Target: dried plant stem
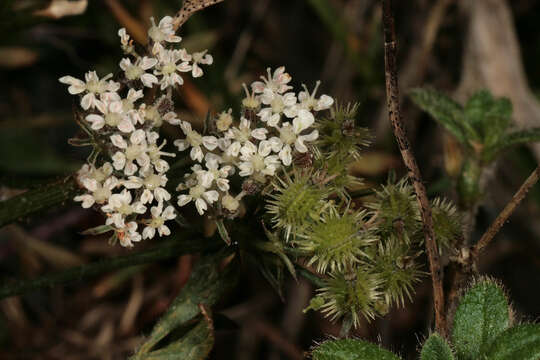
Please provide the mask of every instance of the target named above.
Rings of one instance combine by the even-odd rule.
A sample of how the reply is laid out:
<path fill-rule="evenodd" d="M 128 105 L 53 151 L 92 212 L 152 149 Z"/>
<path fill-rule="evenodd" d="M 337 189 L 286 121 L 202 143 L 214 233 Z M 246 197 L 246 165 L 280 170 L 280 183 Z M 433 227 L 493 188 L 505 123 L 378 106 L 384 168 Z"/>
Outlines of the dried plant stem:
<path fill-rule="evenodd" d="M 212 5 L 225 1 L 223 0 L 184 0 L 182 6 L 182 7 L 174 17 L 173 26 L 175 31 L 179 29 L 194 13 Z"/>
<path fill-rule="evenodd" d="M 540 177 L 540 166 L 537 166 L 515 194 L 510 201 L 501 212 L 483 235 L 476 245 L 472 248 L 471 255 L 473 261 L 475 261 L 480 252 L 485 248 L 498 232 L 524 198 L 533 185 L 535 185 Z"/>
<path fill-rule="evenodd" d="M 392 0 L 382 0 L 383 11 L 386 91 L 388 115 L 404 162 L 407 168 L 409 176 L 412 180 L 422 217 L 425 242 L 433 285 L 435 317 L 437 331 L 445 337 L 447 333 L 445 315 L 444 296 L 442 282 L 442 273 L 434 232 L 431 211 L 425 189 L 418 166 L 407 137 L 400 110 L 396 55 L 396 40 L 393 14 L 392 9 Z"/>

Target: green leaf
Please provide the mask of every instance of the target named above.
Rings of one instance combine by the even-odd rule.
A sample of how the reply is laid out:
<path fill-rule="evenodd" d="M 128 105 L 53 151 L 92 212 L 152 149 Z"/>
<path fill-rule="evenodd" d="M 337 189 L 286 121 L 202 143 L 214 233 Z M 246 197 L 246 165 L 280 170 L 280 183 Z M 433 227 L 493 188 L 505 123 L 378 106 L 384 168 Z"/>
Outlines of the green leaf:
<path fill-rule="evenodd" d="M 142 360 L 203 360 L 208 356 L 214 344 L 214 335 L 212 323 L 210 319 L 206 319 L 201 321 L 181 339 L 161 349 L 142 355 L 136 355 L 133 359 Z"/>
<path fill-rule="evenodd" d="M 0 202 L 0 227 L 17 220 L 30 214 L 41 210 L 46 209 L 72 199 L 78 193 L 78 188 L 74 179 L 70 177 L 66 179 L 40 188 L 27 191 L 20 195 L 16 196 L 4 201 Z"/>
<path fill-rule="evenodd" d="M 536 142 L 540 141 L 540 128 L 531 128 L 531 129 L 516 131 L 503 135 L 499 141 L 486 149 L 483 156 L 485 162 L 489 162 L 495 159 L 495 158 L 501 151 L 513 146 L 523 145 L 529 143 Z"/>
<path fill-rule="evenodd" d="M 397 356 L 391 352 L 381 348 L 374 344 L 362 340 L 350 339 L 343 339 L 339 340 L 329 340 L 316 347 L 312 352 L 313 360 L 400 360 Z"/>
<path fill-rule="evenodd" d="M 478 282 L 463 296 L 456 311 L 452 333 L 452 342 L 456 351 L 457 357 L 461 360 L 475 360 L 488 347 L 495 338 L 509 326 L 509 307 L 507 299 L 502 289 L 492 281 L 486 279 Z"/>
<path fill-rule="evenodd" d="M 430 114 L 433 118 L 447 130 L 462 144 L 467 145 L 468 143 L 464 127 L 463 129 L 464 117 L 462 106 L 447 96 L 437 91 L 430 89 L 417 88 L 410 91 L 410 96 L 413 102 L 423 110 Z"/>
<path fill-rule="evenodd" d="M 223 260 L 223 255 L 214 255 L 200 260 L 195 267 L 188 281 L 182 290 L 179 296 L 174 300 L 165 314 L 154 327 L 146 342 L 140 348 L 137 355 L 148 353 L 158 342 L 179 326 L 193 319 L 200 314 L 200 310 L 199 305 L 212 306 L 229 290 L 236 285 L 237 277 L 236 267 L 231 264 L 221 271 L 219 269 L 221 261 Z"/>
<path fill-rule="evenodd" d="M 455 360 L 451 349 L 444 338 L 437 333 L 433 333 L 424 344 L 420 356 L 420 360 Z"/>
<path fill-rule="evenodd" d="M 98 235 L 106 233 L 111 231 L 115 229 L 114 228 L 112 225 L 101 225 L 94 227 L 83 231 L 83 232 L 80 233 L 83 235 Z"/>
<path fill-rule="evenodd" d="M 470 140 L 477 141 L 485 146 L 490 146 L 498 142 L 505 132 L 509 125 L 512 112 L 512 103 L 506 98 L 501 98 L 495 99 L 488 90 L 482 90 L 473 94 L 469 99 L 464 107 L 464 111 L 467 124 L 476 130 L 476 132 L 480 135 L 480 139 L 472 139 Z"/>
<path fill-rule="evenodd" d="M 485 353 L 485 359 L 490 360 L 536 360 L 540 359 L 540 325 L 536 324 L 521 324 L 523 325 L 518 325 L 505 331 L 496 338 Z"/>

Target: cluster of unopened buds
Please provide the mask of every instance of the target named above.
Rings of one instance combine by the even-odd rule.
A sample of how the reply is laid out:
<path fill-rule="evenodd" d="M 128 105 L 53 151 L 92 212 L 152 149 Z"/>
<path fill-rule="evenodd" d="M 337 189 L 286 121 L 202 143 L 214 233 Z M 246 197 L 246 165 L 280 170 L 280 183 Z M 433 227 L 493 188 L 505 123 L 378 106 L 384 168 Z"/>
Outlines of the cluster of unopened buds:
<path fill-rule="evenodd" d="M 175 153 L 162 151 L 166 141 L 160 140 L 159 129 L 164 122 L 179 126 L 185 135 L 184 139 L 175 140 L 174 144 L 179 151 L 190 150 L 189 157 L 196 162 L 176 190 L 184 192 L 177 197 L 179 207 L 193 202 L 200 215 L 212 209 L 234 217 L 238 210 L 241 198 L 267 182 L 283 166 L 290 166 L 294 155 L 308 152 L 308 145 L 317 139 L 314 112 L 330 108 L 334 100 L 326 95 L 316 98 L 317 85 L 311 94 L 306 87 L 298 94 L 291 92 L 290 77 L 282 67 L 251 84 L 251 91 L 244 85 L 246 96 L 242 103 L 243 112 L 239 122 L 233 121 L 231 110 L 219 114 L 206 134 L 199 133 L 188 122 L 180 120 L 174 110 L 172 90 L 183 83 L 182 73 L 190 73 L 194 78 L 204 75 L 200 65 L 210 65 L 214 61 L 206 51 L 190 54 L 184 49 L 173 48 L 182 39 L 175 34 L 172 17 L 164 17 L 157 26 L 152 19 L 152 26 L 148 32 L 150 43 L 144 55 L 139 55 L 125 28 L 118 31 L 125 56 L 119 63 L 123 75 L 115 82 L 110 74 L 100 79 L 95 71 L 87 72 L 84 81 L 70 76 L 60 77 L 60 82 L 69 85 L 68 93 L 80 96 L 81 126 L 89 136 L 89 141 L 100 153 L 78 172 L 78 181 L 87 192 L 74 198 L 85 208 L 95 207 L 106 215 L 106 226 L 115 231 L 115 236 L 122 246 L 130 246 L 141 240 L 171 234 L 166 222 L 176 217 L 176 210 L 170 203 L 171 195 L 166 189 L 169 166 L 164 157 L 176 157 Z M 236 174 L 244 179 L 242 190 L 232 196 L 229 178 Z"/>

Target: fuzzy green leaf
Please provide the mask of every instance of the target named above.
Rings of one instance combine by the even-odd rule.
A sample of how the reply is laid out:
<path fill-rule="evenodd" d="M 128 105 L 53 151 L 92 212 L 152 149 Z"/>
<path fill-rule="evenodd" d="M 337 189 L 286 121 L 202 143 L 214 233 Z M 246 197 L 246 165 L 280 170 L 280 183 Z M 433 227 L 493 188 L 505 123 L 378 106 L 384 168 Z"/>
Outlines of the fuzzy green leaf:
<path fill-rule="evenodd" d="M 375 344 L 361 340 L 351 339 L 342 339 L 340 340 L 333 340 L 327 341 L 316 347 L 312 352 L 313 360 L 400 360 L 397 356 L 391 352 L 381 348 Z"/>
<path fill-rule="evenodd" d="M 491 345 L 487 350 L 483 359 L 492 360 L 536 360 L 540 359 L 540 325 L 536 324 L 521 324 L 523 325 L 518 325 L 505 331 L 496 338 L 494 340 Z"/>
<path fill-rule="evenodd" d="M 467 144 L 467 138 L 462 124 L 464 117 L 463 110 L 461 106 L 443 93 L 430 89 L 417 88 L 411 91 L 410 96 L 413 102 L 423 110 L 430 114 L 434 119 L 451 133 L 461 144 Z"/>
<path fill-rule="evenodd" d="M 146 342 L 139 349 L 138 355 L 147 353 L 162 339 L 179 326 L 193 319 L 200 314 L 200 303 L 210 308 L 220 299 L 222 295 L 235 286 L 237 279 L 237 273 L 233 264 L 227 266 L 223 271 L 218 270 L 223 256 L 212 256 L 200 260 L 195 267 L 187 283 L 182 290 L 179 296 L 174 300 L 165 314 L 154 327 Z"/>
<path fill-rule="evenodd" d="M 502 289 L 492 281 L 488 280 L 482 280 L 473 286 L 462 298 L 456 311 L 452 333 L 452 342 L 456 351 L 457 357 L 461 360 L 474 360 L 490 345 L 494 338 L 504 331 L 509 325 L 509 307 L 507 299 Z"/>
<path fill-rule="evenodd" d="M 540 142 L 540 128 L 531 128 L 531 129 L 516 131 L 506 134 L 496 143 L 485 150 L 484 155 L 484 161 L 487 162 L 494 160 L 498 153 L 510 147 L 515 146 L 523 145 L 529 143 L 536 142 Z"/>
<path fill-rule="evenodd" d="M 0 201 L 0 227 L 36 212 L 52 207 L 61 203 L 72 199 L 77 194 L 78 188 L 73 178 L 69 178 L 61 181 L 28 191 L 4 201 Z"/>
<path fill-rule="evenodd" d="M 488 90 L 480 90 L 472 95 L 468 100 L 464 108 L 465 117 L 467 126 L 473 128 L 475 133 L 479 134 L 480 139 L 471 138 L 472 141 L 481 143 L 485 146 L 490 146 L 497 143 L 504 134 L 509 125 L 512 112 L 512 104 L 507 98 L 494 98 Z"/>
<path fill-rule="evenodd" d="M 133 359 L 142 360 L 201 360 L 206 359 L 214 344 L 213 325 L 208 321 L 202 320 L 191 330 L 183 337 L 179 340 L 161 349 L 142 355 L 136 355 Z"/>
<path fill-rule="evenodd" d="M 433 333 L 427 340 L 424 345 L 421 351 L 420 360 L 455 360 L 451 349 L 444 338 L 442 338 L 438 333 Z"/>

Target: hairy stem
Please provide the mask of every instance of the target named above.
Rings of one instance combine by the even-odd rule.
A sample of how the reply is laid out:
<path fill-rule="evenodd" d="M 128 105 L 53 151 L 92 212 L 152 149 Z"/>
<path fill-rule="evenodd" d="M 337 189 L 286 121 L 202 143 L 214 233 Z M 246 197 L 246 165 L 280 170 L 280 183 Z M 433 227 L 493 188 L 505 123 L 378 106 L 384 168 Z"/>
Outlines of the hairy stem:
<path fill-rule="evenodd" d="M 21 194 L 0 202 L 0 227 L 18 220 L 33 213 L 50 208 L 56 205 L 72 199 L 78 193 L 78 187 L 74 178 L 73 176 L 42 187 L 27 191 Z"/>
<path fill-rule="evenodd" d="M 540 176 L 540 166 L 537 166 L 515 194 L 510 201 L 501 212 L 483 235 L 476 245 L 472 248 L 471 255 L 474 262 L 480 253 L 491 241 L 518 206 L 524 198 L 533 185 L 535 185 Z"/>
<path fill-rule="evenodd" d="M 11 296 L 46 287 L 50 288 L 65 283 L 77 281 L 111 271 L 122 268 L 149 263 L 169 258 L 175 257 L 182 254 L 198 252 L 219 246 L 221 242 L 197 239 L 187 239 L 181 240 L 176 238 L 149 250 L 143 251 L 128 255 L 103 260 L 93 263 L 73 268 L 34 279 L 28 280 L 20 280 L 14 281 L 9 284 L 0 287 L 0 299 Z"/>
<path fill-rule="evenodd" d="M 422 218 L 426 249 L 433 285 L 433 290 L 436 326 L 438 332 L 445 337 L 447 333 L 445 315 L 444 296 L 442 282 L 442 273 L 439 256 L 436 244 L 431 211 L 425 189 L 418 166 L 407 137 L 400 110 L 396 52 L 396 40 L 393 14 L 392 9 L 392 0 L 382 0 L 383 12 L 386 91 L 388 115 L 404 162 L 412 181 L 420 208 Z"/>
<path fill-rule="evenodd" d="M 173 27 L 175 31 L 179 29 L 194 13 L 212 5 L 225 1 L 223 0 L 184 0 L 181 8 L 175 16 L 173 23 Z"/>

